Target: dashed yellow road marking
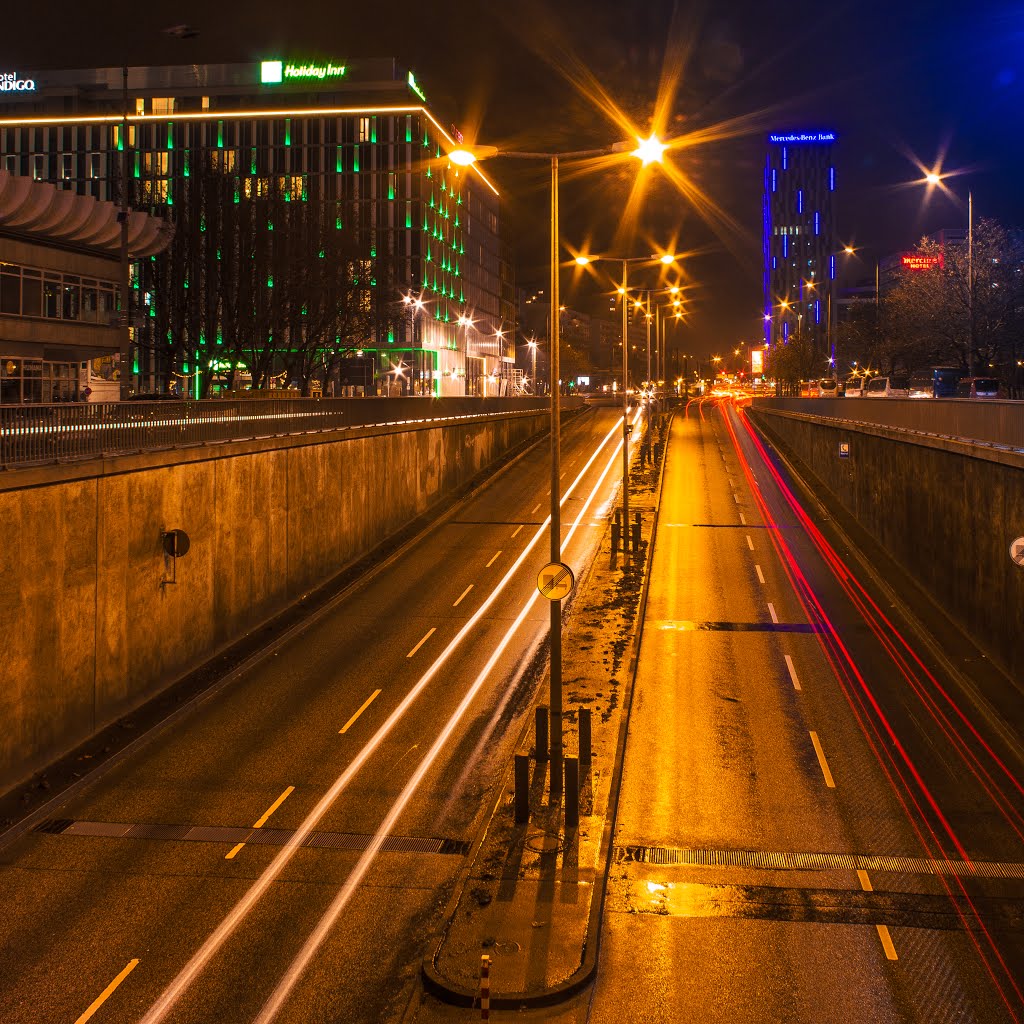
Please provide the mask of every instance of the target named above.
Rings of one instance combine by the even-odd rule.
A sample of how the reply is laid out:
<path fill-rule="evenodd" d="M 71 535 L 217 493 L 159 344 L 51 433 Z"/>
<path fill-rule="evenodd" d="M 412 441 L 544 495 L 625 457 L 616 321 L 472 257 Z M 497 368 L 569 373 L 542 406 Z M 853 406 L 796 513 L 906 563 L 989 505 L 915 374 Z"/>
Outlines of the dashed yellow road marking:
<path fill-rule="evenodd" d="M 423 645 L 433 634 L 436 630 L 436 627 L 431 627 L 423 637 L 406 656 L 408 658 L 412 658 L 420 649 Z"/>
<path fill-rule="evenodd" d="M 281 805 L 284 801 L 294 790 L 294 786 L 288 786 L 279 796 L 263 815 L 252 825 L 253 830 L 262 828 L 270 817 Z M 241 850 L 245 846 L 245 842 L 240 842 L 225 855 L 225 859 L 233 859 Z"/>
<path fill-rule="evenodd" d="M 77 1020 L 74 1024 L 86 1024 L 138 964 L 140 960 L 136 958 L 130 961 L 106 987 Z"/>
<path fill-rule="evenodd" d="M 452 605 L 453 608 L 458 606 L 469 593 L 473 589 L 474 585 L 470 584 L 462 593 L 458 598 Z"/>
<path fill-rule="evenodd" d="M 348 730 L 377 697 L 382 690 L 376 688 L 367 699 L 339 731 L 339 734 L 345 734 Z"/>
<path fill-rule="evenodd" d="M 887 926 L 883 924 L 876 924 L 876 930 L 884 950 L 887 959 L 894 961 L 898 960 L 898 956 L 896 952 L 894 944 Z M 864 892 L 870 892 L 874 891 L 871 883 L 866 871 L 858 869 L 856 873 L 862 888 Z"/>
<path fill-rule="evenodd" d="M 501 555 L 502 551 L 499 549 L 490 560 L 485 567 L 489 568 L 497 559 Z"/>
<path fill-rule="evenodd" d="M 831 788 L 835 788 L 835 783 L 828 764 L 816 731 L 810 731 L 813 746 L 823 773 L 827 787 Z"/>

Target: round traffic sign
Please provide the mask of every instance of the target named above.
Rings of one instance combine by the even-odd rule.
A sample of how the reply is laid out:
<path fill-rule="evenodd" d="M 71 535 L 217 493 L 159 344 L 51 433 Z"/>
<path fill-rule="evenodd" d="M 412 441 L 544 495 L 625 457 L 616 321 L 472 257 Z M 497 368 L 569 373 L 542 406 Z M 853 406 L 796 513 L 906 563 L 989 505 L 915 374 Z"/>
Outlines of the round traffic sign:
<path fill-rule="evenodd" d="M 558 562 L 553 562 L 545 566 L 539 573 L 537 586 L 541 595 L 551 601 L 560 601 L 570 594 L 575 584 L 574 576 L 569 566 Z"/>
<path fill-rule="evenodd" d="M 1024 566 L 1024 537 L 1019 537 L 1010 544 L 1010 555 L 1012 560 L 1019 566 Z"/>

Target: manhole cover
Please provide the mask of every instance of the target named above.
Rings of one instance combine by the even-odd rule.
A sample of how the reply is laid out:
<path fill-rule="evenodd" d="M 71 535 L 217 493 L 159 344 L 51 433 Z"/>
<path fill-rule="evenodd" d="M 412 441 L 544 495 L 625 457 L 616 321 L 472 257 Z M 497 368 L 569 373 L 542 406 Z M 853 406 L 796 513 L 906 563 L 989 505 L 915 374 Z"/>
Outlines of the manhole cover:
<path fill-rule="evenodd" d="M 495 947 L 496 951 L 504 955 L 512 955 L 521 952 L 521 947 L 519 943 L 514 941 L 498 942 Z"/>
<path fill-rule="evenodd" d="M 541 833 L 529 837 L 525 842 L 525 846 L 533 852 L 541 854 L 547 854 L 561 852 L 564 848 L 562 844 L 560 836 Z"/>

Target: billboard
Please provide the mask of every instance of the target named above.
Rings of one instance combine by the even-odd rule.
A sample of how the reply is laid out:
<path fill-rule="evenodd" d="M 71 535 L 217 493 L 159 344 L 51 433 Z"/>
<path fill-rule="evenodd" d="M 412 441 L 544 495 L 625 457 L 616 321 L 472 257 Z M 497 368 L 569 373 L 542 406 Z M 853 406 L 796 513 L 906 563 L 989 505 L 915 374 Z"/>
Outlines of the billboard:
<path fill-rule="evenodd" d="M 764 354 L 763 349 L 752 349 L 750 354 L 751 358 L 751 374 L 755 376 L 759 376 L 763 374 L 763 358 Z"/>

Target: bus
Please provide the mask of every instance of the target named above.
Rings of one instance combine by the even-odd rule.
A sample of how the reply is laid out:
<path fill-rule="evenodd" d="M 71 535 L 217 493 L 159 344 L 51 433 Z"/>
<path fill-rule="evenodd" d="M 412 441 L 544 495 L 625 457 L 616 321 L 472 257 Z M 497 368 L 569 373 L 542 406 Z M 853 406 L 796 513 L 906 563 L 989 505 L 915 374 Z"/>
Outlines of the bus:
<path fill-rule="evenodd" d="M 916 371 L 911 375 L 908 398 L 947 398 L 956 396 L 958 382 L 963 375 L 957 367 L 939 366 Z"/>

